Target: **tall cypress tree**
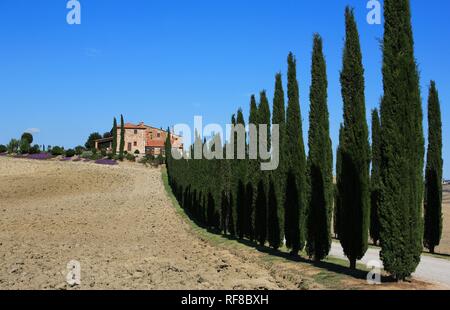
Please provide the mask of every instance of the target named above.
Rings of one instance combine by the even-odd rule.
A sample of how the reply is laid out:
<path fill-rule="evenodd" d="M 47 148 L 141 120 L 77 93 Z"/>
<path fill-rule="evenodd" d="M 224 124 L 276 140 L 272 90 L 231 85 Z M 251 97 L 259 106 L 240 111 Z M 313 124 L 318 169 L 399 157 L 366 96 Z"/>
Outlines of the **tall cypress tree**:
<path fill-rule="evenodd" d="M 381 158 L 381 153 L 380 136 L 381 126 L 379 118 L 378 110 L 374 109 L 372 112 L 372 153 L 371 151 L 372 159 L 371 184 L 371 200 L 370 223 L 370 236 L 376 246 L 380 238 L 380 231 L 379 210 L 381 195 L 381 178 L 380 174 Z"/>
<path fill-rule="evenodd" d="M 433 254 L 435 247 L 439 245 L 442 234 L 442 183 L 443 173 L 442 144 L 442 126 L 440 104 L 438 92 L 434 81 L 431 81 L 428 100 L 428 139 L 427 162 L 425 176 L 425 190 L 424 245 Z"/>
<path fill-rule="evenodd" d="M 312 60 L 312 84 L 310 90 L 310 125 L 308 141 L 309 145 L 308 167 L 309 183 L 310 190 L 308 211 L 307 228 L 307 254 L 316 261 L 320 261 L 328 255 L 331 245 L 331 237 L 330 226 L 333 195 L 332 156 L 332 147 L 329 132 L 329 117 L 327 103 L 327 86 L 326 65 L 322 49 L 322 38 L 315 33 Z"/>
<path fill-rule="evenodd" d="M 247 213 L 248 213 L 247 209 L 245 193 L 245 189 L 247 169 L 247 160 L 235 160 L 235 175 L 237 184 L 236 193 L 237 224 L 236 233 L 241 240 L 244 236 L 246 231 L 246 223 L 245 218 Z M 245 122 L 243 114 L 242 109 L 237 110 L 237 118 L 236 123 L 245 127 Z M 235 141 L 235 146 L 237 145 L 237 141 Z M 235 147 L 236 153 L 237 151 Z"/>
<path fill-rule="evenodd" d="M 115 156 L 117 152 L 117 121 L 115 117 L 114 116 L 113 122 L 112 135 L 113 139 L 112 144 L 112 154 Z"/>
<path fill-rule="evenodd" d="M 303 137 L 298 83 L 296 69 L 296 59 L 291 52 L 288 56 L 288 102 L 286 118 L 285 141 L 282 146 L 283 166 L 285 177 L 284 226 L 284 230 L 286 242 L 286 246 L 291 249 L 292 254 L 297 255 L 303 248 L 305 244 L 305 224 L 306 190 L 306 158 Z"/>
<path fill-rule="evenodd" d="M 119 155 L 122 160 L 124 155 L 125 141 L 125 132 L 124 119 L 122 114 L 121 117 L 121 125 L 120 138 Z"/>
<path fill-rule="evenodd" d="M 344 120 L 343 139 L 341 147 L 341 187 L 340 196 L 341 202 L 339 226 L 339 238 L 345 254 L 350 262 L 350 268 L 356 269 L 356 260 L 361 259 L 367 250 L 370 212 L 370 194 L 369 175 L 370 149 L 368 139 L 368 128 L 366 120 L 364 85 L 364 72 L 358 31 L 354 16 L 353 10 L 347 7 L 345 13 L 346 36 L 343 59 L 343 66 L 340 77 L 342 95 L 344 106 Z"/>
<path fill-rule="evenodd" d="M 255 237 L 258 242 L 262 245 L 264 245 L 267 238 L 267 198 L 269 179 L 269 172 L 265 171 L 259 171 L 259 177 L 257 189 L 257 196 L 255 206 Z M 258 124 L 267 125 L 267 149 L 270 150 L 270 123 L 271 121 L 269 104 L 266 93 L 267 92 L 263 91 L 260 94 L 260 103 L 258 109 Z"/>
<path fill-rule="evenodd" d="M 343 143 L 344 129 L 343 124 L 341 124 L 339 132 L 339 144 L 337 149 L 336 162 L 336 176 L 335 195 L 335 199 L 333 213 L 333 228 L 335 237 L 339 239 L 339 230 L 341 211 L 341 206 L 342 202 L 341 197 L 341 192 L 343 191 L 342 186 L 342 147 Z"/>
<path fill-rule="evenodd" d="M 272 125 L 279 125 L 279 164 L 278 169 L 272 172 L 269 191 L 268 206 L 268 238 L 269 244 L 272 248 L 277 249 L 281 246 L 282 242 L 283 234 L 282 230 L 284 213 L 282 207 L 284 203 L 285 188 L 286 180 L 284 164 L 284 160 L 285 156 L 284 152 L 285 134 L 285 105 L 284 92 L 282 84 L 282 77 L 279 72 L 276 76 L 274 97 L 273 102 L 273 110 Z"/>
<path fill-rule="evenodd" d="M 172 157 L 171 152 L 172 148 L 171 141 L 171 135 L 170 128 L 167 129 L 167 134 L 165 144 L 165 157 L 166 167 L 169 171 L 170 160 L 171 162 Z"/>
<path fill-rule="evenodd" d="M 421 101 L 419 85 L 419 77 L 414 55 L 414 47 L 409 0 L 384 0 L 385 29 L 383 43 L 383 82 L 384 94 L 381 106 L 381 134 L 382 156 L 381 176 L 383 181 L 381 204 L 379 209 L 381 227 L 380 238 L 382 250 L 380 254 L 385 270 L 397 279 L 403 280 L 414 272 L 420 260 L 423 247 L 422 243 L 423 233 L 422 206 L 424 189 L 423 180 L 424 144 Z"/>
<path fill-rule="evenodd" d="M 245 195 L 246 199 L 247 211 L 245 216 L 246 226 L 245 224 L 246 229 L 245 236 L 250 240 L 254 240 L 255 232 L 255 210 L 257 187 L 259 176 L 259 171 L 260 169 L 256 160 L 252 160 L 248 159 L 248 163 L 247 167 L 248 171 L 248 175 L 246 188 Z M 255 95 L 252 95 L 250 103 L 249 126 L 250 124 L 258 126 L 258 107 L 256 101 Z M 258 142 L 258 138 L 249 136 L 249 143 L 254 143 L 253 138 Z M 255 148 L 258 148 L 257 144 Z"/>

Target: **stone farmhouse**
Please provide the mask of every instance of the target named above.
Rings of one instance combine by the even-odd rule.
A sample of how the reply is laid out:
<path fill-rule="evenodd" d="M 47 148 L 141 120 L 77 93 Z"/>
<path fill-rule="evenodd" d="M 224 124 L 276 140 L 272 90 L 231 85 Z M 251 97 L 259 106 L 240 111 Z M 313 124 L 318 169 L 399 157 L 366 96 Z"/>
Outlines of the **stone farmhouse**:
<path fill-rule="evenodd" d="M 160 155 L 165 156 L 165 142 L 167 138 L 167 131 L 146 125 L 142 122 L 136 125 L 131 123 L 127 123 L 124 125 L 125 133 L 125 151 L 135 154 L 137 150 L 140 154 L 144 154 L 156 156 Z M 95 141 L 95 147 L 100 150 L 101 149 L 112 150 L 113 137 L 108 138 L 100 139 Z M 171 133 L 171 137 L 172 147 L 181 151 L 183 150 L 183 146 L 182 137 L 175 135 Z M 121 126 L 117 125 L 117 152 L 119 151 L 120 145 Z"/>

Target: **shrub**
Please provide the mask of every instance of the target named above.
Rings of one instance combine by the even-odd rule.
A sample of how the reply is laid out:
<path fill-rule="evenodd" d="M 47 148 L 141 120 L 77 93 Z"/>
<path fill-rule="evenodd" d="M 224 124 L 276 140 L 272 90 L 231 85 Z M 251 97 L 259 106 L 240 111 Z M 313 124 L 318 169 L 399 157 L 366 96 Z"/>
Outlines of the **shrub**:
<path fill-rule="evenodd" d="M 107 156 L 107 152 L 106 149 L 101 149 L 101 153 L 102 157 L 106 157 Z"/>
<path fill-rule="evenodd" d="M 41 152 L 40 147 L 40 146 L 36 144 L 37 145 L 35 145 L 29 149 L 29 154 L 39 154 Z"/>
<path fill-rule="evenodd" d="M 89 158 L 90 160 L 94 160 L 95 161 L 103 158 L 103 156 L 101 154 L 97 153 L 93 153 Z"/>
<path fill-rule="evenodd" d="M 29 140 L 25 139 L 22 139 L 20 142 L 20 153 L 23 154 L 28 154 L 30 150 L 30 145 Z"/>
<path fill-rule="evenodd" d="M 91 151 L 85 151 L 81 153 L 80 157 L 84 159 L 87 159 L 93 156 L 93 152 Z"/>
<path fill-rule="evenodd" d="M 147 157 L 143 157 L 137 162 L 141 164 L 147 165 L 148 161 Z"/>
<path fill-rule="evenodd" d="M 17 153 L 19 146 L 19 141 L 16 139 L 11 139 L 7 146 L 7 149 L 8 153 Z"/>
<path fill-rule="evenodd" d="M 136 161 L 136 157 L 132 154 L 128 154 L 127 153 L 126 158 L 128 161 L 134 162 Z"/>
<path fill-rule="evenodd" d="M 140 151 L 139 150 L 135 150 L 134 154 L 139 155 L 140 153 Z"/>
<path fill-rule="evenodd" d="M 74 156 L 75 156 L 75 150 L 71 149 L 69 149 L 65 151 L 65 157 L 70 158 Z"/>
<path fill-rule="evenodd" d="M 0 145 L 0 153 L 4 153 L 7 152 L 7 147 L 4 145 Z"/>
<path fill-rule="evenodd" d="M 84 147 L 79 145 L 80 146 L 76 146 L 75 149 L 75 154 L 77 155 L 81 155 L 85 150 L 85 148 Z"/>
<path fill-rule="evenodd" d="M 55 146 L 51 149 L 51 154 L 54 156 L 59 156 L 64 154 L 64 149 L 63 147 Z"/>

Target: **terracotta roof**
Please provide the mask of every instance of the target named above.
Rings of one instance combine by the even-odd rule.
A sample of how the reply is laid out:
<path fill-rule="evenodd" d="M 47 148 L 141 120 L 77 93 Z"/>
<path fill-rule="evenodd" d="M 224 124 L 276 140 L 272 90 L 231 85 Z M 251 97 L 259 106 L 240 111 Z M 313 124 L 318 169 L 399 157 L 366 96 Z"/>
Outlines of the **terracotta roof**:
<path fill-rule="evenodd" d="M 165 141 L 163 140 L 151 140 L 147 138 L 146 145 L 146 147 L 158 147 L 163 148 L 165 144 Z"/>
<path fill-rule="evenodd" d="M 125 129 L 145 129 L 149 128 L 149 127 L 145 125 L 142 123 L 141 123 L 137 125 L 130 123 L 125 123 L 124 126 Z M 116 127 L 121 128 L 121 126 L 119 125 Z"/>

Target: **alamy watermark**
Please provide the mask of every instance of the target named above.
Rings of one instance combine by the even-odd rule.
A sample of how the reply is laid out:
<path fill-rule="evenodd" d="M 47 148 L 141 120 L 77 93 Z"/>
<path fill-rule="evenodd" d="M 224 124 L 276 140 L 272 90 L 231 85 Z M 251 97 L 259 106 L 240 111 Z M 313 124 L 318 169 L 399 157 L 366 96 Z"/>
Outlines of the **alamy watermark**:
<path fill-rule="evenodd" d="M 67 267 L 66 281 L 70 286 L 81 285 L 81 265 L 79 261 L 75 260 L 70 260 L 72 261 L 68 262 Z"/>
<path fill-rule="evenodd" d="M 69 25 L 80 25 L 81 23 L 81 5 L 79 1 L 77 0 L 69 0 L 67 3 L 66 8 L 70 11 L 67 13 L 66 20 Z"/>
<path fill-rule="evenodd" d="M 366 18 L 368 24 L 371 25 L 380 25 L 381 23 L 381 3 L 377 0 L 369 0 L 366 7 L 369 11 Z"/>
<path fill-rule="evenodd" d="M 224 136 L 224 131 L 221 125 L 217 124 L 209 124 L 203 127 L 203 118 L 200 116 L 194 116 L 194 132 L 198 135 L 193 144 L 193 153 L 185 151 L 181 152 L 180 150 L 173 148 L 171 152 L 172 158 L 176 160 L 185 159 L 195 159 L 242 160 L 248 159 L 261 161 L 260 166 L 262 171 L 266 171 L 277 170 L 279 163 L 279 125 L 275 124 L 271 125 L 263 124 L 256 125 L 252 124 L 245 126 L 241 124 L 227 124 L 225 129 L 227 141 L 225 155 L 222 148 L 222 139 Z M 183 137 L 183 141 L 186 145 L 192 142 L 192 131 L 189 125 L 185 124 L 176 124 L 173 129 L 174 134 L 178 135 Z M 209 138 L 206 144 L 202 144 L 203 138 Z M 270 130 L 270 148 L 268 134 Z"/>
<path fill-rule="evenodd" d="M 371 270 L 367 273 L 367 283 L 370 285 L 381 285 L 381 276 L 382 264 L 380 261 L 376 260 L 372 260 L 367 263 L 367 268 Z"/>

